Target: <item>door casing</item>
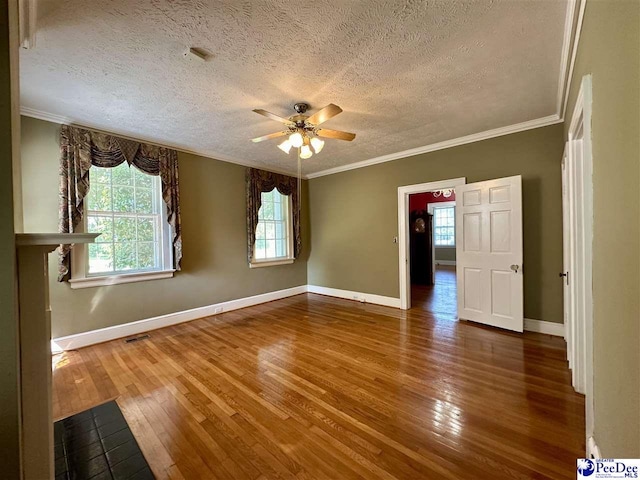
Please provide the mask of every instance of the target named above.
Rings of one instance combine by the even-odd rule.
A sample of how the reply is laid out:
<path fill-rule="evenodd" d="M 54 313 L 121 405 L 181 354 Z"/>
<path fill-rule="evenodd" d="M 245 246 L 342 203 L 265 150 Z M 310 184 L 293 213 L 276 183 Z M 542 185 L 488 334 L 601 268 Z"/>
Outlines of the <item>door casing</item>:
<path fill-rule="evenodd" d="M 594 394 L 593 341 L 593 273 L 592 269 L 593 257 L 593 169 L 591 132 L 592 98 L 591 75 L 587 75 L 582 78 L 581 86 L 569 126 L 568 135 L 563 162 L 563 198 L 563 220 L 564 270 L 569 276 L 569 284 L 564 286 L 565 300 L 564 310 L 568 360 L 572 375 L 572 383 L 576 391 L 585 394 L 586 442 L 588 446 L 594 431 Z"/>

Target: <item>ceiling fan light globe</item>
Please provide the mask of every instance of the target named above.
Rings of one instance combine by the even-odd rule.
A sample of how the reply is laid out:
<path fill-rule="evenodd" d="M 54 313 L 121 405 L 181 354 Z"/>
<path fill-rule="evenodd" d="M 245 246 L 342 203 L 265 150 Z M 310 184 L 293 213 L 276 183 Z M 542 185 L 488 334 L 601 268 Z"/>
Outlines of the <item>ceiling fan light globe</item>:
<path fill-rule="evenodd" d="M 293 147 L 298 148 L 302 146 L 303 144 L 303 139 L 302 135 L 298 132 L 295 132 L 289 136 L 289 141 Z"/>
<path fill-rule="evenodd" d="M 279 150 L 280 149 L 288 155 L 292 147 L 292 145 L 289 139 L 285 140 L 285 141 L 278 145 Z"/>
<path fill-rule="evenodd" d="M 311 150 L 308 145 L 303 145 L 300 152 L 300 158 L 305 159 L 306 159 L 310 158 L 313 154 Z"/>
<path fill-rule="evenodd" d="M 313 137 L 311 140 L 311 145 L 313 148 L 316 154 L 319 154 L 322 149 L 324 146 L 325 142 L 317 137 Z"/>

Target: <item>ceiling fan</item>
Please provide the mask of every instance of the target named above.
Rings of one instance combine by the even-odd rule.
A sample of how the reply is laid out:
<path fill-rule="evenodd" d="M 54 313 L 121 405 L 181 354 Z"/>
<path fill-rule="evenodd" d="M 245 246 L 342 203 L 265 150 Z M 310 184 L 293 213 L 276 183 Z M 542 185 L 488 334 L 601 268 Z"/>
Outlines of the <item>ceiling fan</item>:
<path fill-rule="evenodd" d="M 285 125 L 285 130 L 251 139 L 255 143 L 284 136 L 289 137 L 277 147 L 288 154 L 292 147 L 300 149 L 300 158 L 305 159 L 310 158 L 313 154 L 311 146 L 317 155 L 324 147 L 324 142 L 320 137 L 351 141 L 355 138 L 356 134 L 336 130 L 332 130 L 320 127 L 321 124 L 342 112 L 341 108 L 334 104 L 329 104 L 310 116 L 305 114 L 310 106 L 305 103 L 297 103 L 293 106 L 296 113 L 288 118 L 284 118 L 262 109 L 254 109 L 253 111 L 268 118 L 275 120 Z"/>

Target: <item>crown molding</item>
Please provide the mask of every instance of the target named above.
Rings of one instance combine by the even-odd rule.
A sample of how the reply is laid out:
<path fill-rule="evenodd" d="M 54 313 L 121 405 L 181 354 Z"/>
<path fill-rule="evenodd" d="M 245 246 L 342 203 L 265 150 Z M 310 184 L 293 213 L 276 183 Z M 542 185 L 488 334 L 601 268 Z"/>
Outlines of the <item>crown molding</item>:
<path fill-rule="evenodd" d="M 565 95 L 565 90 L 569 88 L 566 82 L 568 77 L 569 67 L 569 62 L 572 50 L 572 37 L 576 4 L 582 0 L 568 0 L 566 9 L 561 58 L 559 77 L 558 81 L 557 102 L 557 112 L 562 118 L 562 112 L 563 102 Z"/>
<path fill-rule="evenodd" d="M 307 178 L 310 179 L 365 167 L 400 159 L 431 152 L 467 144 L 533 129 L 560 123 L 564 121 L 556 114 L 549 116 L 478 133 L 412 149 L 390 154 L 313 173 L 307 174 Z"/>
<path fill-rule="evenodd" d="M 20 115 L 59 124 L 74 126 L 88 129 L 102 133 L 118 136 L 127 139 L 140 142 L 141 141 L 162 147 L 174 149 L 178 151 L 238 165 L 266 170 L 286 175 L 297 176 L 297 171 L 287 171 L 276 169 L 260 164 L 243 160 L 216 152 L 205 150 L 196 150 L 187 148 L 182 145 L 164 142 L 150 137 L 138 136 L 133 137 L 130 133 L 114 130 L 108 130 L 89 123 L 79 122 L 67 117 L 27 107 L 20 106 Z M 302 179 L 307 179 L 303 175 Z"/>
<path fill-rule="evenodd" d="M 71 125 L 73 122 L 69 118 L 59 115 L 53 114 L 39 110 L 27 107 L 21 106 L 20 109 L 20 113 L 21 115 L 59 124 Z"/>
<path fill-rule="evenodd" d="M 587 0 L 570 0 L 570 3 L 575 4 L 574 9 L 571 14 L 572 16 L 571 21 L 567 27 L 567 21 L 565 24 L 565 42 L 568 34 L 570 36 L 574 31 L 573 41 L 570 48 L 563 52 L 566 56 L 563 62 L 569 65 L 567 74 L 564 80 L 564 89 L 561 94 L 565 97 L 563 101 L 559 100 L 558 110 L 558 115 L 564 120 L 566 112 L 577 53 L 582 27 Z M 576 5 L 578 13 L 576 18 L 575 11 Z M 561 91 L 560 84 L 559 85 L 559 99 Z M 561 76 L 561 82 L 563 80 Z"/>

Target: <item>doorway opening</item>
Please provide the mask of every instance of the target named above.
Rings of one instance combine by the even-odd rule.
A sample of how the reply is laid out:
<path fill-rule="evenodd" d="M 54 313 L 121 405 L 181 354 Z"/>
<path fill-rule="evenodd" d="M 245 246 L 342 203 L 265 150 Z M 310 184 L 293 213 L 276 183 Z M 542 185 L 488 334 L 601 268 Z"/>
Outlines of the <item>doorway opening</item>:
<path fill-rule="evenodd" d="M 444 189 L 412 194 L 409 197 L 409 233 L 410 255 L 409 268 L 411 287 L 412 308 L 418 308 L 455 320 L 457 316 L 456 253 L 455 230 L 455 189 Z"/>
<path fill-rule="evenodd" d="M 466 183 L 466 179 L 462 177 L 448 180 L 398 187 L 399 250 L 400 300 L 401 309 L 420 308 L 457 319 L 456 281 L 455 258 L 456 253 L 455 232 L 455 188 Z"/>

